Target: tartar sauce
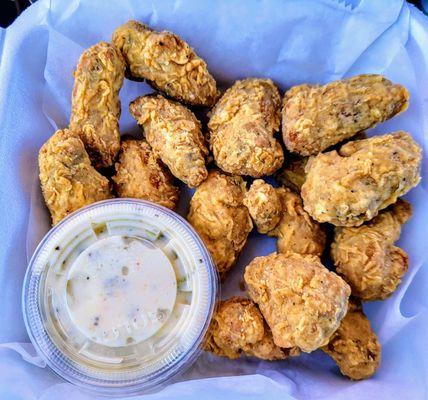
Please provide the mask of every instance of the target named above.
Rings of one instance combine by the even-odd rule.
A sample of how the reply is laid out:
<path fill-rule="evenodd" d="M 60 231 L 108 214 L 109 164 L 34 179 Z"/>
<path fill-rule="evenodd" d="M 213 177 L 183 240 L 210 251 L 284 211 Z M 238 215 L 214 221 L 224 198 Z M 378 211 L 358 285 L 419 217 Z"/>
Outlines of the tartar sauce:
<path fill-rule="evenodd" d="M 115 199 L 94 204 L 70 216 L 51 230 L 39 246 L 31 260 L 24 284 L 24 316 L 31 340 L 48 365 L 66 379 L 82 386 L 97 387 L 100 392 L 108 393 L 118 387 L 130 387 L 129 391 L 118 391 L 118 393 L 131 393 L 157 385 L 174 375 L 196 355 L 210 321 L 217 295 L 217 277 L 211 258 L 201 241 L 189 225 L 175 213 L 151 203 L 127 199 Z"/>
<path fill-rule="evenodd" d="M 67 278 L 67 305 L 72 320 L 85 336 L 89 337 L 98 343 L 114 347 L 123 346 L 149 338 L 162 327 L 170 315 L 176 300 L 177 280 L 171 263 L 163 251 L 147 240 L 131 236 L 115 235 L 97 241 L 82 252 L 73 263 Z"/>

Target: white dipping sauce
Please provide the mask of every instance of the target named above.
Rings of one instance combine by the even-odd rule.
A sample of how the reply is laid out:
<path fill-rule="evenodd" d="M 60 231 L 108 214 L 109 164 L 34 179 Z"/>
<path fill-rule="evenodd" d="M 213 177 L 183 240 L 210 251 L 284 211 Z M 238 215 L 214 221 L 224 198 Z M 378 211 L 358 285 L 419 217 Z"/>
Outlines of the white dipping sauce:
<path fill-rule="evenodd" d="M 171 211 L 147 202 L 128 199 L 115 199 L 97 203 L 75 213 L 53 228 L 43 240 L 31 260 L 24 284 L 24 317 L 30 338 L 41 356 L 54 371 L 69 381 L 104 394 L 131 394 L 155 387 L 174 376 L 195 359 L 209 325 L 217 296 L 217 275 L 209 253 L 191 227 L 180 217 Z"/>
<path fill-rule="evenodd" d="M 172 311 L 176 299 L 177 287 L 176 277 L 170 261 L 162 251 L 147 240 L 121 235 L 116 235 L 99 240 L 87 248 L 78 256 L 68 274 L 67 289 L 67 302 L 71 318 L 81 332 L 98 343 L 114 347 L 127 345 L 146 339 L 154 334 L 164 325 Z"/>

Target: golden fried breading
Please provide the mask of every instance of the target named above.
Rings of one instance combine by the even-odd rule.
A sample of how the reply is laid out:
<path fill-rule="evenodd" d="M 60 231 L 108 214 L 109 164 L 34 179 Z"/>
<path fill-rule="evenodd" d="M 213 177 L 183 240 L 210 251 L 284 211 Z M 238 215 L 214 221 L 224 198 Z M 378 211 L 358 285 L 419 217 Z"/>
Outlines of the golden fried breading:
<path fill-rule="evenodd" d="M 155 153 L 169 168 L 174 176 L 181 180 L 191 187 L 197 187 L 205 180 L 208 174 L 205 164 L 205 158 L 208 153 L 201 130 L 201 124 L 190 110 L 178 103 L 167 99 L 159 95 L 149 95 L 136 98 L 130 105 L 130 112 L 144 130 L 145 137 Z"/>
<path fill-rule="evenodd" d="M 369 321 L 362 310 L 361 303 L 357 300 L 351 298 L 349 302 L 348 310 L 338 329 L 332 336 L 328 344 L 321 349 L 333 358 L 338 365 L 342 374 L 354 380 L 358 380 L 365 379 L 373 375 L 379 367 L 381 359 L 381 347 L 377 337 L 373 331 Z"/>
<path fill-rule="evenodd" d="M 274 187 L 260 179 L 256 179 L 252 184 L 250 188 L 245 195 L 244 200 L 244 204 L 248 209 L 251 216 L 259 232 L 263 234 L 269 232 L 275 228 L 281 219 L 282 211 L 282 205 L 281 198 Z"/>
<path fill-rule="evenodd" d="M 336 227 L 334 240 L 331 250 L 331 254 L 338 273 L 348 282 L 352 289 L 352 294 L 366 301 L 384 299 L 395 291 L 408 267 L 408 258 L 406 252 L 398 247 L 394 246 L 394 242 L 398 240 L 401 232 L 401 226 L 411 217 L 411 205 L 405 201 L 401 200 L 382 212 L 372 220 L 358 227 Z"/>
<path fill-rule="evenodd" d="M 89 157 L 79 136 L 75 132 L 66 129 L 56 131 L 54 135 L 44 144 L 40 150 L 38 159 L 41 185 L 45 202 L 51 214 L 53 226 L 70 213 L 97 201 L 111 198 L 109 181 L 92 167 Z"/>
<path fill-rule="evenodd" d="M 282 120 L 282 126 L 283 138 L 287 149 L 305 156 L 314 155 L 343 140 L 351 137 L 360 131 L 370 128 L 406 110 L 408 106 L 409 94 L 403 86 L 394 84 L 380 75 L 366 74 L 330 83 L 324 86 L 314 85 L 302 85 L 293 87 L 286 93 L 283 101 Z"/>
<path fill-rule="evenodd" d="M 284 186 L 292 190 L 293 192 L 300 193 L 302 186 L 306 179 L 306 175 L 305 168 L 308 161 L 309 157 L 299 155 L 292 153 L 286 153 L 285 156 L 286 162 L 280 170 L 275 174 L 275 178 Z M 327 150 L 338 150 L 344 144 L 350 141 L 366 139 L 367 137 L 366 133 L 362 131 L 348 139 L 336 144 Z"/>
<path fill-rule="evenodd" d="M 272 332 L 275 344 L 281 347 L 288 348 L 297 347 L 306 352 L 310 352 L 328 343 L 330 337 L 338 327 L 347 310 L 350 288 L 339 276 L 325 268 L 321 263 L 318 257 L 311 255 L 300 255 L 295 253 L 281 254 L 273 253 L 269 255 L 255 258 L 246 268 L 244 278 L 247 285 L 250 297 L 258 304 L 260 310 Z"/>
<path fill-rule="evenodd" d="M 257 228 L 260 233 L 266 233 L 270 236 L 278 238 L 277 247 L 279 253 L 285 253 L 292 252 L 300 254 L 309 254 L 321 256 L 325 246 L 326 238 L 325 232 L 317 222 L 313 220 L 303 208 L 301 199 L 299 195 L 290 191 L 288 188 L 274 188 L 269 184 L 260 179 L 254 181 L 249 190 L 245 196 L 244 201 Z"/>
<path fill-rule="evenodd" d="M 215 80 L 208 71 L 206 63 L 196 55 L 192 48 L 183 40 L 175 34 L 166 31 L 156 32 L 147 26 L 136 21 L 129 21 L 116 29 L 113 35 L 112 42 L 123 55 L 125 59 L 130 73 L 133 77 L 145 79 L 154 87 L 164 92 L 171 97 L 188 104 L 194 105 L 213 106 L 217 97 L 217 89 Z"/>
<path fill-rule="evenodd" d="M 137 140 L 129 139 L 122 142 L 120 151 L 118 161 L 115 165 L 116 175 L 112 178 L 115 183 L 115 188 L 119 197 L 126 197 L 147 200 L 169 208 L 174 210 L 179 198 L 179 193 L 178 189 L 174 184 L 174 179 L 169 171 L 155 156 L 149 144 L 143 140 Z"/>
<path fill-rule="evenodd" d="M 273 341 L 271 332 L 265 323 L 261 314 L 256 305 L 250 299 L 234 297 L 220 303 L 218 309 L 211 322 L 208 341 L 205 345 L 205 349 L 217 355 L 235 359 L 243 355 L 256 357 L 267 360 L 275 360 L 284 359 L 291 355 L 297 355 L 300 353 L 298 349 L 282 349 L 275 345 Z"/>
<path fill-rule="evenodd" d="M 237 82 L 227 90 L 212 110 L 208 126 L 210 134 L 210 144 L 216 164 L 224 171 L 232 174 L 256 177 L 273 174 L 282 164 L 284 159 L 281 145 L 274 137 L 274 132 L 279 129 L 280 119 L 280 98 L 278 90 L 271 80 L 250 78 Z"/>
<path fill-rule="evenodd" d="M 74 74 L 75 81 L 72 96 L 72 107 L 70 123 L 70 130 L 78 132 L 93 163 L 96 168 L 110 167 L 114 162 L 120 147 L 119 119 L 121 111 L 120 107 L 119 92 L 123 82 L 125 69 L 125 63 L 119 52 L 111 45 L 105 42 L 100 42 L 85 51 L 81 56 Z"/>
<path fill-rule="evenodd" d="M 228 271 L 235 263 L 247 240 L 248 235 L 253 226 L 248 210 L 243 203 L 245 191 L 245 183 L 241 177 L 224 175 L 218 171 L 211 171 L 206 180 L 197 189 L 190 202 L 190 209 L 187 219 L 201 237 L 211 254 L 221 277 L 223 279 Z"/>
<path fill-rule="evenodd" d="M 264 326 L 264 330 L 265 334 L 262 340 L 259 341 L 248 347 L 245 351 L 245 355 L 249 356 L 253 356 L 261 359 L 273 361 L 274 360 L 281 360 L 290 357 L 300 356 L 301 352 L 299 348 L 295 347 L 287 349 L 278 347 L 273 340 L 272 334 L 268 326 L 265 321 Z"/>
<path fill-rule="evenodd" d="M 282 208 L 282 212 L 280 221 L 274 229 L 267 234 L 270 236 L 277 237 L 277 248 L 279 253 L 285 253 L 292 252 L 305 255 L 309 254 L 317 256 L 321 256 L 324 250 L 326 242 L 326 235 L 324 230 L 316 221 L 315 222 L 303 208 L 302 200 L 298 194 L 292 192 L 286 188 L 277 188 L 277 192 L 281 199 Z"/>
<path fill-rule="evenodd" d="M 347 143 L 341 147 L 339 151 L 333 151 L 311 158 L 306 167 L 307 176 L 301 192 L 305 209 L 312 217 L 320 222 L 328 222 L 338 226 L 358 226 L 376 216 L 379 211 L 394 203 L 398 197 L 403 195 L 419 183 L 422 152 L 419 146 L 408 133 L 401 131 Z"/>

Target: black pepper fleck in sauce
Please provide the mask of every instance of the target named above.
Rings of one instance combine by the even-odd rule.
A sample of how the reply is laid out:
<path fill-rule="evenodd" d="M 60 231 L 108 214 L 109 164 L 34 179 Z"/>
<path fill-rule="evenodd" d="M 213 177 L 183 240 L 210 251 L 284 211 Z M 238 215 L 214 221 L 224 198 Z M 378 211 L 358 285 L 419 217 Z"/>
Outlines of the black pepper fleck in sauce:
<path fill-rule="evenodd" d="M 156 314 L 156 318 L 161 322 L 164 321 L 168 314 L 168 310 L 166 309 L 158 309 Z"/>

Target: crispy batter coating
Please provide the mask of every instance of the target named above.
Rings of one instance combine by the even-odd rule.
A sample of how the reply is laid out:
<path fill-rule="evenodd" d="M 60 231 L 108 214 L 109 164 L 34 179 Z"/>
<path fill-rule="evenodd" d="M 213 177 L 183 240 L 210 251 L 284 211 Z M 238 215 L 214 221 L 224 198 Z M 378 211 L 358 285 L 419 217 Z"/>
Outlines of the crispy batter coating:
<path fill-rule="evenodd" d="M 394 84 L 382 76 L 373 74 L 355 76 L 349 79 L 335 81 L 324 86 L 314 85 L 302 85 L 293 87 L 285 94 L 282 113 L 282 126 L 283 138 L 288 150 L 307 156 L 314 155 L 343 140 L 351 137 L 360 131 L 370 128 L 406 110 L 408 106 L 409 94 L 403 86 Z"/>
<path fill-rule="evenodd" d="M 303 156 L 293 153 L 286 152 L 285 157 L 286 161 L 281 169 L 275 174 L 275 178 L 284 186 L 292 190 L 293 192 L 300 193 L 302 186 L 306 179 L 306 175 L 305 168 L 308 161 L 309 157 Z M 327 150 L 338 150 L 344 144 L 352 140 L 361 140 L 367 138 L 366 132 L 362 131 L 350 138 L 336 144 Z"/>
<path fill-rule="evenodd" d="M 126 61 L 130 74 L 136 78 L 144 78 L 154 87 L 164 92 L 169 96 L 185 103 L 193 105 L 213 106 L 217 97 L 217 89 L 215 80 L 208 71 L 206 63 L 200 58 L 186 42 L 176 35 L 167 31 L 157 32 L 147 26 L 136 21 L 129 21 L 116 29 L 113 35 L 112 42 L 123 55 Z"/>
<path fill-rule="evenodd" d="M 217 355 L 227 357 L 233 359 L 239 358 L 241 355 L 252 356 L 267 360 L 277 360 L 284 359 L 290 356 L 298 355 L 300 352 L 298 348 L 286 349 L 282 349 L 275 345 L 273 341 L 271 332 L 265 323 L 261 314 L 256 305 L 249 299 L 238 297 L 234 297 L 220 303 L 218 309 L 211 322 L 208 340 L 205 345 L 205 349 Z"/>
<path fill-rule="evenodd" d="M 372 329 L 369 321 L 362 310 L 361 303 L 357 300 L 351 298 L 349 302 L 348 310 L 346 315 L 338 328 L 331 338 L 329 344 L 321 348 L 324 352 L 331 356 L 338 365 L 342 374 L 354 380 L 359 380 L 368 378 L 374 374 L 380 365 L 381 357 L 381 347 L 377 337 Z"/>
<path fill-rule="evenodd" d="M 228 271 L 235 263 L 247 240 L 248 235 L 253 226 L 248 210 L 243 203 L 245 191 L 245 183 L 241 177 L 224 175 L 218 171 L 210 171 L 207 180 L 199 186 L 190 202 L 190 209 L 187 219 L 200 235 L 211 254 L 221 277 L 223 279 Z"/>
<path fill-rule="evenodd" d="M 215 106 L 212 111 L 208 126 L 210 134 L 210 144 L 216 164 L 224 171 L 232 174 L 256 177 L 273 174 L 282 164 L 284 159 L 281 145 L 274 137 L 274 132 L 279 129 L 280 119 L 280 98 L 278 90 L 271 80 L 250 78 L 235 83 L 232 87 L 228 89 Z"/>
<path fill-rule="evenodd" d="M 338 226 L 358 226 L 376 216 L 379 211 L 394 203 L 398 197 L 403 195 L 419 183 L 422 154 L 421 149 L 408 133 L 401 131 L 347 143 L 338 151 L 333 151 L 311 158 L 306 167 L 307 176 L 301 192 L 305 209 L 312 217 L 320 222 L 328 222 Z"/>
<path fill-rule="evenodd" d="M 252 184 L 250 188 L 245 195 L 244 204 L 248 209 L 253 221 L 256 226 L 258 231 L 263 234 L 267 233 L 274 229 L 280 221 L 282 213 L 282 205 L 281 198 L 276 189 L 269 184 L 260 179 L 256 179 Z"/>
<path fill-rule="evenodd" d="M 277 192 L 281 199 L 282 209 L 282 213 L 280 221 L 276 227 L 267 234 L 278 238 L 277 243 L 277 249 L 279 253 L 285 253 L 292 252 L 305 255 L 306 254 L 314 255 L 320 257 L 325 247 L 326 241 L 326 235 L 324 229 L 315 221 L 311 217 L 303 208 L 302 200 L 298 194 L 292 192 L 286 188 L 277 188 Z"/>
<path fill-rule="evenodd" d="M 112 178 L 115 183 L 115 187 L 117 194 L 121 197 L 136 198 L 151 201 L 174 210 L 179 198 L 179 193 L 178 189 L 174 184 L 174 179 L 169 171 L 154 154 L 149 144 L 143 140 L 128 139 L 122 142 L 120 151 L 118 161 L 115 165 L 116 175 Z"/>
<path fill-rule="evenodd" d="M 372 220 L 358 227 L 336 227 L 334 241 L 332 245 L 331 252 L 337 271 L 351 286 L 353 295 L 358 297 L 365 301 L 384 299 L 394 292 L 408 268 L 408 257 L 405 251 L 394 245 L 401 233 L 401 226 L 411 217 L 411 205 L 405 201 L 401 200 L 382 212 Z"/>
<path fill-rule="evenodd" d="M 298 347 L 305 352 L 310 352 L 328 343 L 330 337 L 338 327 L 347 310 L 350 288 L 339 276 L 325 268 L 321 263 L 318 257 L 310 255 L 300 255 L 295 253 L 281 254 L 273 253 L 269 255 L 255 258 L 246 268 L 244 278 L 248 288 L 250 297 L 257 303 L 267 323 L 272 331 L 274 341 L 276 345 L 286 348 Z"/>
<path fill-rule="evenodd" d="M 112 166 L 120 148 L 119 120 L 121 110 L 120 108 L 119 91 L 123 83 L 125 68 L 125 64 L 122 56 L 112 45 L 105 42 L 100 42 L 85 51 L 81 56 L 74 74 L 75 81 L 72 96 L 72 107 L 70 123 L 70 129 L 79 133 L 92 162 L 97 169 Z"/>
<path fill-rule="evenodd" d="M 324 229 L 315 221 L 310 216 L 303 208 L 302 201 L 299 195 L 290 191 L 288 188 L 274 188 L 269 184 L 260 179 L 254 181 L 246 195 L 244 201 L 257 228 L 260 233 L 266 233 L 270 236 L 278 238 L 277 247 L 279 253 L 285 253 L 292 252 L 300 254 L 309 254 L 321 256 L 325 246 L 326 238 Z"/>
<path fill-rule="evenodd" d="M 208 154 L 201 128 L 201 124 L 190 110 L 178 103 L 167 99 L 159 95 L 149 95 L 136 98 L 130 105 L 130 112 L 144 130 L 145 137 L 157 156 L 168 166 L 174 176 L 181 180 L 191 187 L 197 187 L 205 180 L 208 174 L 205 164 L 205 158 Z"/>
<path fill-rule="evenodd" d="M 67 129 L 56 131 L 54 135 L 44 144 L 40 150 L 38 159 L 41 185 L 45 202 L 51 214 L 53 226 L 70 213 L 97 201 L 111 198 L 109 181 L 92 167 L 90 160 L 83 143 L 77 134 Z"/>

